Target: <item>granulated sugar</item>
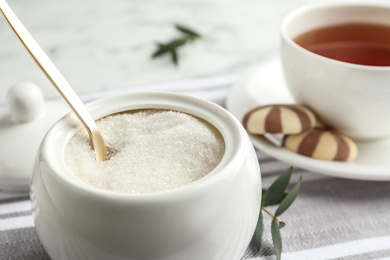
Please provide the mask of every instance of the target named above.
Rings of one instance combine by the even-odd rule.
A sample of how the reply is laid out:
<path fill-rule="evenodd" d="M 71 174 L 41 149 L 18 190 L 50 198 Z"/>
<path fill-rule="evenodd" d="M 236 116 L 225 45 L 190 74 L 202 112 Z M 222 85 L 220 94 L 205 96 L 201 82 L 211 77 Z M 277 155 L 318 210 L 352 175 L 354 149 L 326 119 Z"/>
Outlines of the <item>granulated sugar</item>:
<path fill-rule="evenodd" d="M 202 120 L 184 113 L 165 110 L 142 110 L 135 112 L 112 115 L 97 121 L 97 125 L 112 153 L 110 159 L 103 162 L 96 162 L 95 157 L 95 152 L 92 150 L 87 132 L 84 128 L 72 138 L 65 149 L 65 161 L 69 169 L 80 179 L 84 182 L 102 189 L 110 190 L 125 193 L 150 193 L 173 189 L 200 179 L 214 169 L 221 160 L 225 150 L 225 146 L 222 136 L 213 126 Z"/>

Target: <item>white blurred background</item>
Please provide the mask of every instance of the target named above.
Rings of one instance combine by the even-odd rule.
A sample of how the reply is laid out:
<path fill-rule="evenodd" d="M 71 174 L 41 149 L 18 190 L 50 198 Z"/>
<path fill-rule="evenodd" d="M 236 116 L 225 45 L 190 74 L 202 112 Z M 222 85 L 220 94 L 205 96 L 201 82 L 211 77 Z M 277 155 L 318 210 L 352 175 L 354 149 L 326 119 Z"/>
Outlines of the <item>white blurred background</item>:
<path fill-rule="evenodd" d="M 9 4 L 42 47 L 79 94 L 88 93 L 117 88 L 124 88 L 152 83 L 228 74 L 238 74 L 246 69 L 278 54 L 279 41 L 279 27 L 284 16 L 292 10 L 304 4 L 319 0 L 82 0 L 8 0 Z M 39 85 L 47 98 L 59 96 L 23 48 L 3 18 L 0 21 L 0 104 L 4 103 L 6 93 L 11 86 L 22 81 L 29 81 Z M 150 58 L 156 47 L 155 41 L 167 42 L 180 34 L 174 28 L 175 22 L 189 27 L 203 35 L 202 39 L 185 46 L 179 50 L 179 66 L 175 67 L 168 56 L 154 60 Z"/>

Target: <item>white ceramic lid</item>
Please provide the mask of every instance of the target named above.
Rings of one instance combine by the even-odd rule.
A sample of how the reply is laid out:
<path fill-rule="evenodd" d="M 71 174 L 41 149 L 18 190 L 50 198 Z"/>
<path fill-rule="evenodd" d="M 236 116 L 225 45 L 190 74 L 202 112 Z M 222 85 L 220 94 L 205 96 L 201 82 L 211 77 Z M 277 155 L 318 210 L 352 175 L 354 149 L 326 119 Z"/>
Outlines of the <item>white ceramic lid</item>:
<path fill-rule="evenodd" d="M 12 87 L 7 94 L 6 107 L 0 111 L 0 143 L 2 148 L 0 151 L 0 190 L 16 192 L 25 192 L 29 190 L 29 184 L 31 175 L 33 170 L 34 160 L 40 144 L 45 134 L 53 124 L 71 109 L 61 102 L 45 101 L 39 87 L 34 84 L 27 82 L 23 82 Z"/>

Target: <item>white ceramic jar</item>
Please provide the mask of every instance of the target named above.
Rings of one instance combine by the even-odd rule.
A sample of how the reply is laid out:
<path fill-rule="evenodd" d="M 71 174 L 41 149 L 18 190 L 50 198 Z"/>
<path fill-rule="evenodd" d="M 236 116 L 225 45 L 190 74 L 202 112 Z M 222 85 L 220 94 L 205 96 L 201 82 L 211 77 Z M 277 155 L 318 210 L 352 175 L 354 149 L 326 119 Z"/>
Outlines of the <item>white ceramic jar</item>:
<path fill-rule="evenodd" d="M 211 172 L 199 180 L 185 186 L 165 192 L 138 195 L 117 193 L 96 188 L 83 183 L 68 171 L 64 161 L 64 150 L 67 143 L 80 127 L 68 122 L 71 114 L 64 117 L 52 127 L 45 137 L 38 153 L 31 183 L 31 197 L 34 221 L 39 237 L 45 248 L 52 259 L 93 260 L 153 259 L 192 260 L 236 260 L 243 254 L 253 235 L 260 209 L 261 195 L 261 181 L 258 161 L 252 145 L 240 122 L 224 109 L 213 103 L 200 99 L 184 95 L 162 92 L 149 92 L 124 95 L 97 100 L 87 105 L 89 112 L 97 119 L 114 113 L 137 109 L 169 109 L 188 113 L 204 119 L 216 127 L 221 133 L 225 142 L 225 153 L 219 165 Z"/>

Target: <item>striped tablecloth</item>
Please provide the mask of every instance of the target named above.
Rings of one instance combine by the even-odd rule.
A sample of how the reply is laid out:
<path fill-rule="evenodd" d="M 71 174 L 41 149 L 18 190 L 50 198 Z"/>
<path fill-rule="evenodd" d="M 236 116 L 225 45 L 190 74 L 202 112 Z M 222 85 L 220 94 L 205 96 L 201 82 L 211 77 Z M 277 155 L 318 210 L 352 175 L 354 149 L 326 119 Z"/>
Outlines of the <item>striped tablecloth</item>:
<path fill-rule="evenodd" d="M 283 246 L 282 260 L 320 259 L 345 260 L 390 259 L 390 182 L 359 181 L 336 178 L 317 174 L 302 169 L 296 168 L 293 175 L 293 182 L 303 175 L 303 184 L 300 194 L 292 206 L 281 218 L 287 224 L 281 231 Z M 50 259 L 42 246 L 34 229 L 28 193 L 22 194 L 4 192 L 0 193 L 0 260 L 27 259 L 25 260 Z M 103 93 L 93 94 L 81 97 L 86 101 L 108 95 L 143 90 L 167 90 L 185 93 L 207 99 L 223 106 L 232 82 L 236 80 L 236 76 L 227 75 L 216 77 L 144 86 L 139 88 L 125 89 Z M 263 186 L 267 188 L 271 182 L 290 166 L 271 157 L 260 151 L 257 151 L 262 174 Z M 254 240 L 251 242 L 241 259 L 247 259 L 270 260 L 275 259 L 269 227 L 271 219 L 264 216 L 266 223 L 261 251 L 257 252 Z"/>

